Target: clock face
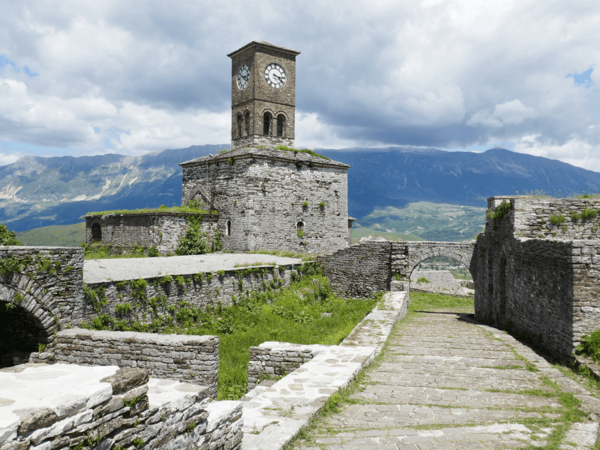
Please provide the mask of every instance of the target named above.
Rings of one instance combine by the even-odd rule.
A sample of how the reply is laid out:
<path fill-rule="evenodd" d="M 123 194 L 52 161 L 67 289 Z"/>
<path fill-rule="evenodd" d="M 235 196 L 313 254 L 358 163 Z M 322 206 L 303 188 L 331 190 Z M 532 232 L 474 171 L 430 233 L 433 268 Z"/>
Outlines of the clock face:
<path fill-rule="evenodd" d="M 247 65 L 243 65 L 239 68 L 237 76 L 237 85 L 240 90 L 241 90 L 245 89 L 248 84 L 250 74 L 249 69 Z"/>
<path fill-rule="evenodd" d="M 267 83 L 271 86 L 275 88 L 282 88 L 286 83 L 286 75 L 284 70 L 279 64 L 271 63 L 266 67 L 265 72 L 265 79 Z"/>

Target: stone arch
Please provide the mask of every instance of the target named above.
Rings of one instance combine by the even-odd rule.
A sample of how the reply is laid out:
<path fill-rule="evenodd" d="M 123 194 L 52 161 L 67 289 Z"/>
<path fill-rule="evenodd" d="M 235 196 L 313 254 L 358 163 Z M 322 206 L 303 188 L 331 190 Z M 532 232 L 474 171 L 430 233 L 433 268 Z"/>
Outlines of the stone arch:
<path fill-rule="evenodd" d="M 275 115 L 272 110 L 266 109 L 262 112 L 263 126 L 263 135 L 270 136 L 273 134 L 273 123 Z"/>
<path fill-rule="evenodd" d="M 286 115 L 282 112 L 277 113 L 276 128 L 276 133 L 277 137 L 285 137 L 286 135 L 286 131 L 287 119 Z"/>
<path fill-rule="evenodd" d="M 18 358 L 33 351 L 38 351 L 38 344 L 46 345 L 53 342 L 55 332 L 60 329 L 59 320 L 53 313 L 51 309 L 54 302 L 52 295 L 45 293 L 43 288 L 34 280 L 23 274 L 14 273 L 0 277 L 0 366 L 13 365 L 12 358 Z"/>
<path fill-rule="evenodd" d="M 472 262 L 474 246 L 471 244 L 460 246 L 453 243 L 445 243 L 441 242 L 439 243 L 415 244 L 409 245 L 408 256 L 408 264 L 406 268 L 406 276 L 409 280 L 414 269 L 422 262 L 433 257 L 443 256 L 452 258 L 461 262 L 470 272 L 475 281 L 476 275 Z"/>

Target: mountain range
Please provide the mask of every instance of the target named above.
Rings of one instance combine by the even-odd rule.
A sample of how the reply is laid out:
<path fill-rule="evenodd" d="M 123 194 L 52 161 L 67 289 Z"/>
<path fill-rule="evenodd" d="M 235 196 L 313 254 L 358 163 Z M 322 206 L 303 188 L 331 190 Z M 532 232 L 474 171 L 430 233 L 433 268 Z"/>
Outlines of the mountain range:
<path fill-rule="evenodd" d="M 348 173 L 350 215 L 357 217 L 363 225 L 386 222 L 395 223 L 409 204 L 423 202 L 485 208 L 487 197 L 542 190 L 550 194 L 558 193 L 563 195 L 600 191 L 600 173 L 579 168 L 559 161 L 512 152 L 504 149 L 491 149 L 483 153 L 467 152 L 449 152 L 441 150 L 406 147 L 385 148 L 357 148 L 340 150 L 314 149 L 319 153 L 352 166 Z M 181 200 L 181 168 L 178 163 L 227 149 L 229 145 L 206 145 L 151 153 L 137 157 L 112 154 L 76 157 L 47 157 L 27 156 L 12 164 L 0 167 L 0 221 L 13 230 L 22 231 L 44 226 L 76 223 L 79 217 L 90 211 L 144 208 L 179 205 Z M 410 231 L 418 230 L 418 226 L 409 225 Z"/>

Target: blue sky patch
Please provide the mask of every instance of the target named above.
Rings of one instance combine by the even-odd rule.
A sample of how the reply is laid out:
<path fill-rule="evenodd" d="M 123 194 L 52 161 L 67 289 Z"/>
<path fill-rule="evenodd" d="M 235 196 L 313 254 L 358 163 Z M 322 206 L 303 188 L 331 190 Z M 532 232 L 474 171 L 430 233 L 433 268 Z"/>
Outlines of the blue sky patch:
<path fill-rule="evenodd" d="M 593 68 L 591 68 L 587 70 L 578 74 L 574 72 L 566 76 L 568 77 L 572 77 L 574 81 L 574 82 L 577 86 L 582 85 L 589 88 L 593 84 L 590 76 L 593 71 Z"/>

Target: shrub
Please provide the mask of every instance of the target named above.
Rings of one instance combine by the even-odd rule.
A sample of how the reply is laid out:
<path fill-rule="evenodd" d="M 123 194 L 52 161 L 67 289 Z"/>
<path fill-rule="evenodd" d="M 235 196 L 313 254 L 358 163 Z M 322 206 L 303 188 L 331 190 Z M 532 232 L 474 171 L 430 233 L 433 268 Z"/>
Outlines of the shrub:
<path fill-rule="evenodd" d="M 129 302 L 115 305 L 115 314 L 119 316 L 122 316 L 130 313 L 133 309 L 132 305 Z"/>
<path fill-rule="evenodd" d="M 581 344 L 577 347 L 577 351 L 593 359 L 598 362 L 600 362 L 600 330 L 596 330 L 588 335 L 584 335 L 581 340 Z"/>
<path fill-rule="evenodd" d="M 509 212 L 512 208 L 512 204 L 504 199 L 501 204 L 496 208 L 496 211 L 488 210 L 486 214 L 487 218 L 491 220 L 498 220 L 502 219 L 507 216 Z"/>
<path fill-rule="evenodd" d="M 198 255 L 207 253 L 208 249 L 207 245 L 203 238 L 204 234 L 200 228 L 202 218 L 198 216 L 198 217 L 193 216 L 188 218 L 190 225 L 185 234 L 185 237 L 180 238 L 179 246 L 176 251 L 176 255 Z"/>
<path fill-rule="evenodd" d="M 309 202 L 308 201 L 304 201 L 302 205 L 303 208 L 308 208 L 309 204 Z"/>
<path fill-rule="evenodd" d="M 303 230 L 299 230 L 301 229 L 297 230 L 297 236 L 301 238 L 304 237 L 305 234 L 304 234 Z"/>
<path fill-rule="evenodd" d="M 572 212 L 571 215 L 571 220 L 574 222 L 578 221 L 582 216 L 581 214 L 576 212 Z"/>
<path fill-rule="evenodd" d="M 420 277 L 417 281 L 419 283 L 431 283 L 428 279 L 424 277 Z"/>
<path fill-rule="evenodd" d="M 185 284 L 185 280 L 184 280 L 183 276 L 177 276 L 175 280 L 178 286 L 183 286 Z"/>
<path fill-rule="evenodd" d="M 586 205 L 581 215 L 584 220 L 589 219 L 595 218 L 597 215 L 597 211 L 589 209 L 588 208 Z"/>
<path fill-rule="evenodd" d="M 148 250 L 148 256 L 151 257 L 159 257 L 160 255 L 160 254 L 155 244 Z"/>
<path fill-rule="evenodd" d="M 224 270 L 221 270 L 217 271 L 217 273 L 219 277 L 223 277 L 225 275 L 225 271 Z"/>
<path fill-rule="evenodd" d="M 566 220 L 565 216 L 561 214 L 559 215 L 555 214 L 551 216 L 550 215 L 549 221 L 554 225 L 558 225 L 562 223 Z"/>
<path fill-rule="evenodd" d="M 227 161 L 228 161 L 229 165 L 233 166 L 234 164 L 234 159 L 231 157 L 229 157 Z"/>
<path fill-rule="evenodd" d="M 15 232 L 11 232 L 4 224 L 0 224 L 0 245 L 13 246 L 20 246 L 21 244 L 17 238 Z"/>
<path fill-rule="evenodd" d="M 324 210 L 326 205 L 325 202 L 324 203 L 323 201 L 319 203 L 319 206 L 321 210 Z"/>

